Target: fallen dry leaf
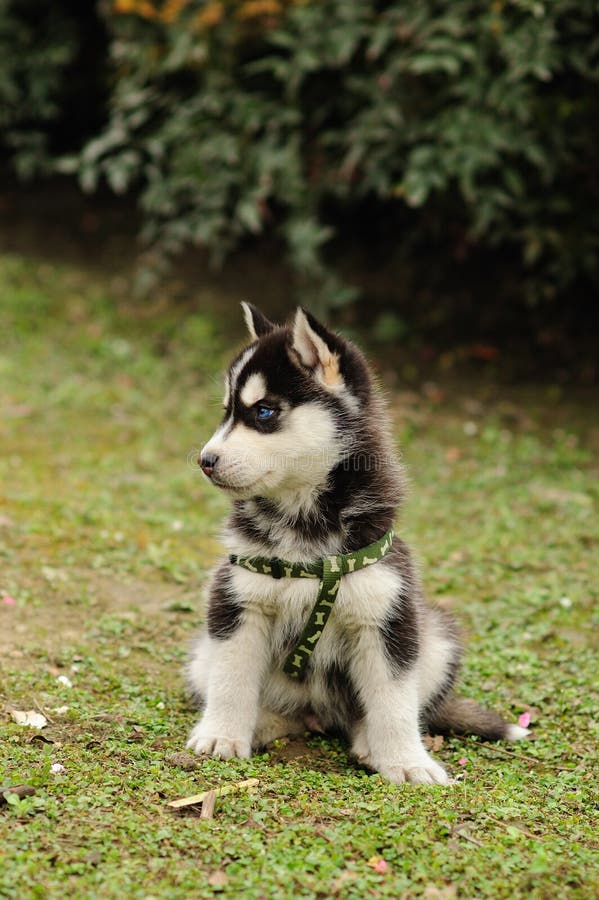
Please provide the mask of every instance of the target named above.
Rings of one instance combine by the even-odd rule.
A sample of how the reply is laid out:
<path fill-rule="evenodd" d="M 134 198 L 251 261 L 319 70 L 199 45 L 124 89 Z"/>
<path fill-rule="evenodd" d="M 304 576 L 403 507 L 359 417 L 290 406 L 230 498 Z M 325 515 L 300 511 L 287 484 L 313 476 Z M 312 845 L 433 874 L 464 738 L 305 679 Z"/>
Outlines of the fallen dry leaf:
<path fill-rule="evenodd" d="M 68 576 L 63 570 L 50 566 L 42 566 L 41 571 L 43 576 L 48 582 L 52 583 L 57 581 L 62 582 L 68 581 Z"/>
<path fill-rule="evenodd" d="M 449 447 L 445 452 L 445 458 L 448 463 L 454 463 L 458 461 L 462 456 L 462 452 L 460 448 L 454 447 Z"/>
<path fill-rule="evenodd" d="M 6 795 L 15 795 L 21 798 L 35 794 L 35 789 L 27 785 L 20 785 L 12 786 L 7 785 L 3 786 L 0 786 L 0 803 L 7 803 Z"/>
<path fill-rule="evenodd" d="M 197 756 L 181 751 L 170 754 L 167 759 L 167 763 L 172 766 L 181 768 L 186 771 L 190 771 L 199 767 L 199 760 Z"/>
<path fill-rule="evenodd" d="M 225 871 L 221 869 L 217 869 L 208 877 L 207 881 L 210 886 L 217 890 L 224 888 L 228 883 L 228 878 Z"/>
<path fill-rule="evenodd" d="M 41 729 L 47 725 L 48 721 L 44 715 L 34 710 L 22 711 L 11 709 L 10 712 L 11 716 L 16 723 L 23 726 L 28 726 Z"/>
<path fill-rule="evenodd" d="M 421 390 L 425 397 L 433 403 L 438 404 L 442 403 L 446 399 L 447 393 L 436 384 L 432 382 L 425 382 L 422 386 Z"/>
<path fill-rule="evenodd" d="M 126 739 L 128 743 L 137 743 L 145 741 L 145 733 L 144 729 L 140 726 L 134 724 L 129 734 Z"/>
<path fill-rule="evenodd" d="M 440 751 L 444 743 L 444 739 L 442 735 L 438 735 L 432 736 L 427 733 L 424 737 L 424 743 L 427 749 L 436 752 Z"/>
<path fill-rule="evenodd" d="M 494 361 L 499 357 L 500 353 L 499 349 L 495 346 L 481 343 L 471 345 L 470 350 L 470 354 L 472 358 L 483 361 Z"/>
<path fill-rule="evenodd" d="M 451 900 L 457 896 L 457 888 L 455 884 L 450 884 L 438 886 L 431 884 L 426 886 L 423 892 L 423 897 L 427 900 Z"/>
<path fill-rule="evenodd" d="M 35 734 L 29 739 L 29 743 L 35 743 L 53 745 L 55 742 L 53 738 L 47 735 L 39 733 L 40 734 Z"/>
<path fill-rule="evenodd" d="M 329 890 L 330 894 L 334 895 L 340 892 L 348 882 L 355 881 L 359 877 L 357 872 L 354 870 L 346 869 L 335 879 L 331 882 Z"/>

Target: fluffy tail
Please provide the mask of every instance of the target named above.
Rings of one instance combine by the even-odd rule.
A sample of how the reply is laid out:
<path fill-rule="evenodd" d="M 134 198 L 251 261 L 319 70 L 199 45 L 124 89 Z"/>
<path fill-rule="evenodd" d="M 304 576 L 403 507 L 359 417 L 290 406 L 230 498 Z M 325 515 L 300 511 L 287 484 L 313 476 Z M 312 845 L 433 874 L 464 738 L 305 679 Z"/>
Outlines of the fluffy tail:
<path fill-rule="evenodd" d="M 431 733 L 443 733 L 452 732 L 460 734 L 474 734 L 491 741 L 502 740 L 515 741 L 529 736 L 529 730 L 518 725 L 508 723 L 498 714 L 483 707 L 474 701 L 451 693 L 429 716 L 426 723 Z"/>

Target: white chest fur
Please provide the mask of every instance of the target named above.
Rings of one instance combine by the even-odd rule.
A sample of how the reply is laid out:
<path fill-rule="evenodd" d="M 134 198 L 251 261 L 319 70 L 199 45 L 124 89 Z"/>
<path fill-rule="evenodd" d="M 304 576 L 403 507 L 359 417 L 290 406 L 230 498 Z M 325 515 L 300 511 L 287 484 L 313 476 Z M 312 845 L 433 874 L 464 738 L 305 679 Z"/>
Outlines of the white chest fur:
<path fill-rule="evenodd" d="M 338 594 L 326 627 L 315 651 L 314 661 L 337 656 L 332 646 L 341 639 L 348 639 L 357 629 L 374 628 L 383 623 L 401 589 L 401 576 L 382 560 L 374 566 L 343 576 Z M 236 567 L 233 574 L 232 585 L 237 598 L 246 609 L 264 616 L 268 621 L 268 628 L 273 655 L 277 655 L 288 642 L 290 634 L 297 634 L 302 630 L 316 601 L 319 587 L 319 579 L 286 578 L 274 579 L 269 576 L 250 572 L 240 567 Z"/>

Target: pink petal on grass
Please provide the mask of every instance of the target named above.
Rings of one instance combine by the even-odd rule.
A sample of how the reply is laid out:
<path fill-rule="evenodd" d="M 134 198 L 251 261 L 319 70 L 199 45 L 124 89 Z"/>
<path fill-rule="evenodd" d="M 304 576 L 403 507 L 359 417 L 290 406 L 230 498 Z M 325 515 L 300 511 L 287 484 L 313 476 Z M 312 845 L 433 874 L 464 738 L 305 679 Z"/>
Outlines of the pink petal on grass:
<path fill-rule="evenodd" d="M 8 606 L 12 606 L 16 605 L 16 599 L 11 596 L 7 594 L 3 593 L 2 596 L 2 602 L 3 604 Z"/>
<path fill-rule="evenodd" d="M 467 765 L 468 761 L 466 758 L 462 758 L 458 760 L 458 765 L 463 766 Z"/>
<path fill-rule="evenodd" d="M 380 873 L 385 873 L 388 868 L 388 863 L 382 858 L 374 856 L 368 860 L 367 865 L 372 868 L 375 872 Z"/>
<path fill-rule="evenodd" d="M 518 721 L 519 725 L 524 728 L 528 728 L 530 724 L 531 718 L 530 712 L 524 712 L 519 716 Z"/>

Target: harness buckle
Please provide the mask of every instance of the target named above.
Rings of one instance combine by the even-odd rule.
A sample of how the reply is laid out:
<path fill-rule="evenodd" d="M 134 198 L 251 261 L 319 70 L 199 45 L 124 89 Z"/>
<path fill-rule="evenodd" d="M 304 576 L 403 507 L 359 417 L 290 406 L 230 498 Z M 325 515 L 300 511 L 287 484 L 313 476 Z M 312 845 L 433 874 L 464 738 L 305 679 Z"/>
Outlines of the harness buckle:
<path fill-rule="evenodd" d="M 281 579 L 284 575 L 282 562 L 279 558 L 275 557 L 269 561 L 271 569 L 271 576 L 275 579 Z"/>

